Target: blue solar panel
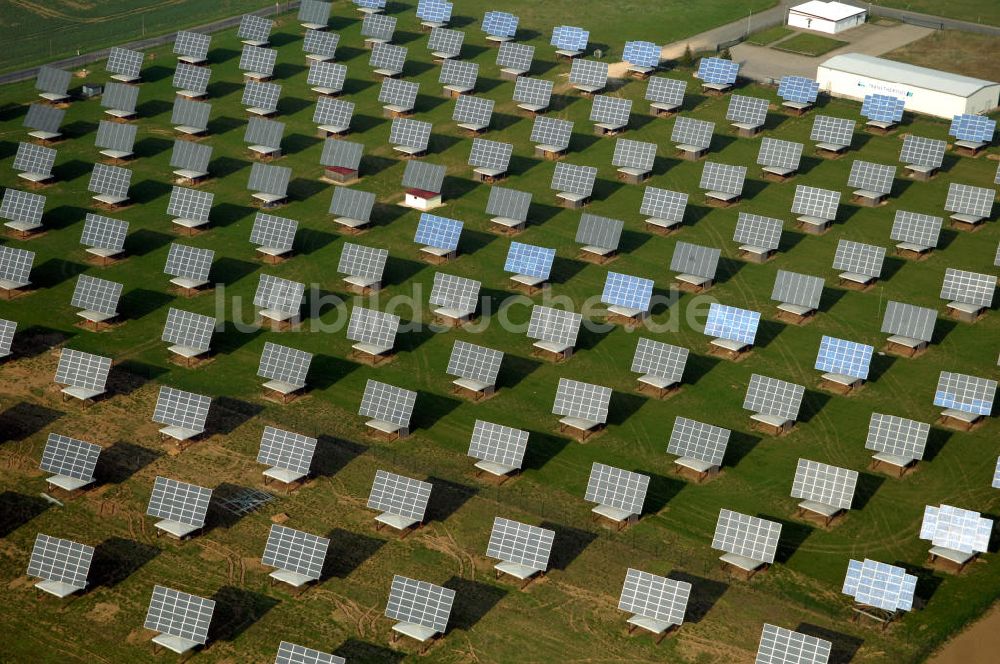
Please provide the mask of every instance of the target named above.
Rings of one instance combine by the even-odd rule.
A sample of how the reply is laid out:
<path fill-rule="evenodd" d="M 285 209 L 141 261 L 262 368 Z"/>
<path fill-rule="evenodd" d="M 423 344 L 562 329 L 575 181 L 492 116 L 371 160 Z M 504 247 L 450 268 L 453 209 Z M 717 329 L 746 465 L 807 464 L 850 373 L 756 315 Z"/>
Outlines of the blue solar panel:
<path fill-rule="evenodd" d="M 936 389 L 933 403 L 935 405 L 977 415 L 989 416 L 992 410 L 997 386 L 996 381 L 962 374 L 942 372 Z"/>
<path fill-rule="evenodd" d="M 608 272 L 601 300 L 607 304 L 636 309 L 643 311 L 648 311 L 654 283 L 652 280 L 613 272 Z"/>
<path fill-rule="evenodd" d="M 659 65 L 661 49 L 660 46 L 648 41 L 630 41 L 625 44 L 623 52 L 623 60 L 633 65 L 641 67 L 655 67 Z"/>
<path fill-rule="evenodd" d="M 996 126 L 996 121 L 984 116 L 970 114 L 955 115 L 948 133 L 959 140 L 983 142 L 991 142 Z"/>
<path fill-rule="evenodd" d="M 506 12 L 493 11 L 485 13 L 482 23 L 482 30 L 490 36 L 499 37 L 512 37 L 515 35 L 518 23 L 518 17 Z"/>
<path fill-rule="evenodd" d="M 785 76 L 780 79 L 777 95 L 785 101 L 804 103 L 812 103 L 816 101 L 818 94 L 819 86 L 817 81 L 806 77 L 798 76 Z"/>
<path fill-rule="evenodd" d="M 710 307 L 704 333 L 709 336 L 736 341 L 747 344 L 753 344 L 760 319 L 760 312 L 741 309 L 735 307 L 713 303 Z"/>
<path fill-rule="evenodd" d="M 902 119 L 905 101 L 896 97 L 885 95 L 874 94 L 865 96 L 861 111 L 861 115 L 870 120 L 885 122 L 897 122 Z"/>
<path fill-rule="evenodd" d="M 386 5 L 386 0 L 354 0 L 354 2 L 357 6 L 361 8 L 376 9 L 384 9 Z"/>
<path fill-rule="evenodd" d="M 572 26 L 561 25 L 554 28 L 550 44 L 559 49 L 578 51 L 582 51 L 586 49 L 589 41 L 589 32 L 581 28 Z"/>
<path fill-rule="evenodd" d="M 453 3 L 442 0 L 419 0 L 416 15 L 420 20 L 446 23 L 450 20 L 453 8 Z"/>
<path fill-rule="evenodd" d="M 917 576 L 907 574 L 905 569 L 866 559 L 863 563 L 855 560 L 850 560 L 843 588 L 844 593 L 855 598 L 859 603 L 894 612 L 898 610 L 911 610 L 916 587 Z"/>
<path fill-rule="evenodd" d="M 545 279 L 549 277 L 553 261 L 556 254 L 556 249 L 542 247 L 515 242 L 511 242 L 504 268 L 506 272 Z"/>
<path fill-rule="evenodd" d="M 454 250 L 458 247 L 459 239 L 463 226 L 462 222 L 451 219 L 423 213 L 420 218 L 414 238 L 416 243 L 441 249 Z"/>
<path fill-rule="evenodd" d="M 848 376 L 859 379 L 867 379 L 871 360 L 874 349 L 870 346 L 833 337 L 823 336 L 820 345 L 815 364 L 815 369 L 829 373 L 834 373 Z"/>
<path fill-rule="evenodd" d="M 739 69 L 739 64 L 730 60 L 714 57 L 701 58 L 698 71 L 695 76 L 707 83 L 722 84 L 731 84 L 735 83 Z"/>

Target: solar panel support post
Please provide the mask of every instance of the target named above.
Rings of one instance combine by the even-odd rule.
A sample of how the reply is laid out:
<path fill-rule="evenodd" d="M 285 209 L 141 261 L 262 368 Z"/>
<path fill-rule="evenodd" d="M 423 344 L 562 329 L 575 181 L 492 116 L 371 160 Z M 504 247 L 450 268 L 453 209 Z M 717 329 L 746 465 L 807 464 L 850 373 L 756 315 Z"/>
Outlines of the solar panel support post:
<path fill-rule="evenodd" d="M 868 120 L 865 125 L 865 129 L 870 133 L 880 136 L 885 136 L 890 135 L 899 127 L 897 122 L 890 121 Z"/>
<path fill-rule="evenodd" d="M 939 172 L 940 167 L 932 166 L 924 167 L 914 164 L 904 164 L 902 172 L 902 176 L 915 181 L 926 182 L 935 178 Z"/>
<path fill-rule="evenodd" d="M 758 431 L 770 436 L 777 437 L 786 435 L 794 429 L 795 424 L 795 420 L 787 420 L 777 421 L 781 418 L 774 418 L 767 416 L 756 415 L 751 417 L 751 430 Z"/>
<path fill-rule="evenodd" d="M 579 418 L 568 417 L 564 417 L 559 420 L 558 432 L 562 434 L 566 435 L 580 443 L 585 443 L 592 438 L 604 430 L 605 426 L 603 423 L 593 422 Z"/>
<path fill-rule="evenodd" d="M 675 155 L 679 158 L 686 161 L 699 161 L 705 158 L 708 152 L 708 147 L 702 148 L 689 145 L 677 145 L 677 151 Z"/>
<path fill-rule="evenodd" d="M 590 196 L 568 192 L 557 192 L 556 197 L 560 207 L 571 209 L 581 209 L 590 203 Z"/>
<path fill-rule="evenodd" d="M 985 418 L 981 415 L 969 413 L 952 409 L 947 409 L 942 411 L 937 421 L 940 426 L 956 431 L 965 432 L 969 432 L 980 427 L 985 422 Z"/>
<path fill-rule="evenodd" d="M 948 302 L 945 306 L 946 315 L 950 318 L 957 321 L 969 324 L 973 324 L 985 316 L 987 311 L 986 307 L 971 305 L 960 302 Z"/>
<path fill-rule="evenodd" d="M 800 117 L 812 110 L 814 104 L 808 102 L 782 101 L 782 107 L 787 114 L 794 117 Z"/>

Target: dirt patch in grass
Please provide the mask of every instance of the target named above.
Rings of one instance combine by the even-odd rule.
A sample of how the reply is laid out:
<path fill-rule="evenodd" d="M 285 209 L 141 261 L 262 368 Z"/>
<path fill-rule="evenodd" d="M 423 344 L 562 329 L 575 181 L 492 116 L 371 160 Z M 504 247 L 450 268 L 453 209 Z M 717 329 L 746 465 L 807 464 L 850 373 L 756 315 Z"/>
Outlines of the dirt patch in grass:
<path fill-rule="evenodd" d="M 1000 37 L 949 30 L 935 32 L 928 36 L 885 54 L 881 57 L 916 65 L 945 70 L 959 74 L 992 80 L 996 80 L 998 76 L 995 54 L 1000 46 Z"/>
<path fill-rule="evenodd" d="M 802 33 L 783 41 L 778 45 L 771 47 L 776 50 L 785 51 L 808 56 L 818 56 L 847 45 L 849 43 L 842 41 L 816 35 Z"/>

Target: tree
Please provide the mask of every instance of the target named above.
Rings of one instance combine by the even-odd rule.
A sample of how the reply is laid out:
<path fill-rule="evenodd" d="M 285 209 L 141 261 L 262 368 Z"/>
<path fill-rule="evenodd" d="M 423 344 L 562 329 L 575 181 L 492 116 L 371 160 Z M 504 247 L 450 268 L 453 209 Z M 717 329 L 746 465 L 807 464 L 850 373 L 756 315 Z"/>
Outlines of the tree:
<path fill-rule="evenodd" d="M 684 66 L 690 66 L 694 63 L 694 58 L 692 50 L 690 44 L 687 44 L 683 53 L 679 60 L 680 64 Z"/>

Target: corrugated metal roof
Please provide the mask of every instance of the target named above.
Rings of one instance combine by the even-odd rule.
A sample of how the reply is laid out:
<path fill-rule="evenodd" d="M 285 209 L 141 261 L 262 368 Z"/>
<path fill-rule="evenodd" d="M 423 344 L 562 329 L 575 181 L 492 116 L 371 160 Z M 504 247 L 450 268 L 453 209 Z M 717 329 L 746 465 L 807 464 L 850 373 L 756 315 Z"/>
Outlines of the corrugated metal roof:
<path fill-rule="evenodd" d="M 865 76 L 906 86 L 916 87 L 965 97 L 969 97 L 986 87 L 1000 85 L 999 83 L 936 70 L 857 53 L 835 55 L 818 66 L 822 68 Z"/>
<path fill-rule="evenodd" d="M 809 0 L 809 1 L 791 8 L 791 11 L 806 14 L 828 20 L 837 21 L 866 12 L 864 8 L 845 4 L 838 2 L 824 2 L 820 0 Z"/>

